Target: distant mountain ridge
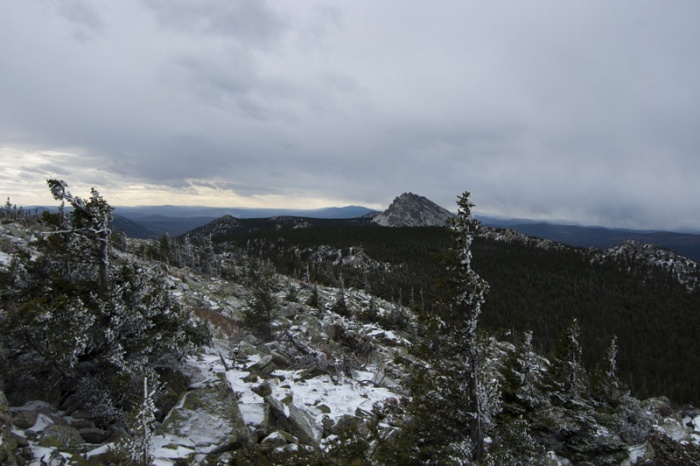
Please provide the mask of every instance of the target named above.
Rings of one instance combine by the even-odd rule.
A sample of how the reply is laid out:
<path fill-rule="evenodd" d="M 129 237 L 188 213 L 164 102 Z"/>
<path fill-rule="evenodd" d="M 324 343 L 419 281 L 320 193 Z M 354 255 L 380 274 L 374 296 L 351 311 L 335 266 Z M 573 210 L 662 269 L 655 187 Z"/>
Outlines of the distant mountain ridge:
<path fill-rule="evenodd" d="M 158 238 L 165 234 L 173 236 L 178 236 L 205 225 L 221 217 L 228 216 L 240 219 L 269 218 L 278 217 L 299 217 L 323 219 L 351 219 L 376 214 L 377 211 L 361 206 L 332 207 L 306 210 L 300 209 L 268 209 L 226 208 L 197 206 L 179 206 L 165 205 L 161 206 L 115 206 L 115 230 L 122 230 L 131 238 Z"/>
<path fill-rule="evenodd" d="M 520 220 L 494 219 L 485 217 L 480 219 L 481 223 L 485 226 L 512 229 L 529 236 L 551 240 L 570 246 L 587 248 L 594 247 L 604 249 L 612 248 L 626 241 L 631 240 L 641 243 L 648 243 L 672 250 L 679 254 L 700 263 L 700 235 L 698 234 L 663 231 L 651 231 L 620 229 L 591 226 L 568 225 L 542 222 L 527 222 Z"/>
<path fill-rule="evenodd" d="M 198 217 L 211 219 L 229 215 L 240 219 L 247 218 L 267 218 L 281 216 L 288 216 L 318 218 L 354 218 L 377 212 L 364 206 L 329 207 L 316 209 L 255 208 L 190 206 L 182 206 L 164 205 L 162 206 L 115 206 L 115 213 L 136 221 L 140 219 L 157 216 L 165 217 L 188 218 Z"/>
<path fill-rule="evenodd" d="M 451 213 L 426 198 L 410 193 L 405 193 L 396 198 L 390 207 L 381 213 L 365 207 L 357 206 L 335 207 L 311 210 L 220 208 L 195 206 L 161 206 L 115 207 L 114 231 L 123 230 L 131 238 L 158 238 L 167 233 L 172 236 L 178 236 L 207 224 L 224 215 L 231 215 L 240 219 L 283 217 L 298 217 L 322 219 L 350 219 L 373 216 L 376 225 L 395 226 L 443 226 Z M 653 244 L 673 251 L 700 263 L 700 234 L 663 231 L 635 230 L 592 226 L 569 225 L 556 222 L 546 222 L 534 220 L 482 216 L 477 214 L 476 218 L 485 226 L 513 229 L 529 236 L 555 241 L 569 246 L 580 247 L 612 248 L 627 240 Z M 31 207 L 41 210 L 55 211 L 56 207 Z"/>
<path fill-rule="evenodd" d="M 451 212 L 422 196 L 408 192 L 404 193 L 397 197 L 385 211 L 375 216 L 373 220 L 377 225 L 389 227 L 414 227 L 437 226 L 445 226 L 447 219 L 453 216 Z"/>

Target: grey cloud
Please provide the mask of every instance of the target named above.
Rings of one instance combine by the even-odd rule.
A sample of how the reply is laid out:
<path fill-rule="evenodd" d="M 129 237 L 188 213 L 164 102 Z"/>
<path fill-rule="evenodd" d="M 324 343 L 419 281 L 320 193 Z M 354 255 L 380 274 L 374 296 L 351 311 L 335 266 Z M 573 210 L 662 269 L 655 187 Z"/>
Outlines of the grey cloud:
<path fill-rule="evenodd" d="M 579 2 L 537 1 L 523 5 L 448 0 L 428 9 L 421 2 L 349 2 L 329 8 L 312 2 L 126 0 L 98 10 L 89 2 L 66 0 L 49 9 L 55 17 L 25 1 L 9 0 L 0 4 L 0 59 L 4 65 L 0 95 L 0 146 L 63 150 L 80 155 L 64 164 L 65 169 L 84 176 L 91 165 L 107 184 L 121 179 L 188 189 L 193 180 L 209 188 L 251 195 L 270 193 L 387 204 L 404 190 L 423 194 L 451 209 L 459 192 L 470 190 L 478 208 L 505 215 L 569 218 L 580 222 L 643 227 L 695 223 L 700 229 L 698 184 L 700 135 L 700 61 L 695 59 L 700 38 L 700 4 L 682 0 L 671 6 L 648 2 Z M 77 30 L 94 40 L 74 41 Z"/>
<path fill-rule="evenodd" d="M 83 0 L 59 0 L 56 6 L 58 12 L 68 20 L 73 25 L 74 31 L 74 37 L 81 41 L 88 40 L 101 33 L 105 26 L 103 21 L 94 4 Z"/>
<path fill-rule="evenodd" d="M 195 2 L 184 0 L 143 0 L 154 11 L 161 25 L 178 33 L 191 32 L 220 35 L 237 40 L 248 46 L 265 46 L 277 41 L 285 27 L 285 22 L 270 6 L 266 0 L 202 0 Z"/>

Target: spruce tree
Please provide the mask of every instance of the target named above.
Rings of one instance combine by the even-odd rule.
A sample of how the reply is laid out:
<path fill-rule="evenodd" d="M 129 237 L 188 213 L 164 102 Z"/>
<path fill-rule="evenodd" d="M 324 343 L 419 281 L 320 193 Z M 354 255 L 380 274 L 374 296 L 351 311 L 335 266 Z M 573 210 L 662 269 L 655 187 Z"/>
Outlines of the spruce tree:
<path fill-rule="evenodd" d="M 412 388 L 413 399 L 409 410 L 411 417 L 397 439 L 400 445 L 397 452 L 390 455 L 391 459 L 402 464 L 460 464 L 483 461 L 486 453 L 485 440 L 487 433 L 494 428 L 494 418 L 500 408 L 500 398 L 495 378 L 485 377 L 485 363 L 489 341 L 478 334 L 478 324 L 488 285 L 471 267 L 471 245 L 478 228 L 478 222 L 471 217 L 471 204 L 468 192 L 458 198 L 458 214 L 448 222 L 448 226 L 452 239 L 450 277 L 451 296 L 445 304 L 444 311 L 432 319 L 431 327 L 435 333 L 428 356 L 430 360 L 427 368 L 414 374 Z"/>
<path fill-rule="evenodd" d="M 252 272 L 253 286 L 253 296 L 249 299 L 247 309 L 244 310 L 244 323 L 256 331 L 265 339 L 270 339 L 272 335 L 272 323 L 275 317 L 279 304 L 274 294 L 274 288 L 276 284 L 276 280 L 272 264 L 268 262 L 264 262 L 254 267 Z"/>
<path fill-rule="evenodd" d="M 312 288 L 311 293 L 309 297 L 306 302 L 306 304 L 313 308 L 317 310 L 320 310 L 321 306 L 320 296 L 319 295 L 318 288 L 315 284 Z"/>
<path fill-rule="evenodd" d="M 502 382 L 503 404 L 504 412 L 512 416 L 523 414 L 535 408 L 544 401 L 538 388 L 540 377 L 538 366 L 532 344 L 533 331 L 527 331 L 521 335 L 512 351 L 508 355 L 501 370 Z"/>
<path fill-rule="evenodd" d="M 629 393 L 618 376 L 617 365 L 617 358 L 618 348 L 616 335 L 611 340 L 602 359 L 600 361 L 591 375 L 591 391 L 594 399 L 606 404 L 618 404 L 623 397 Z"/>
<path fill-rule="evenodd" d="M 467 379 L 466 387 L 469 436 L 472 444 L 472 459 L 479 462 L 484 456 L 484 441 L 487 431 L 493 427 L 493 417 L 498 409 L 497 395 L 494 388 L 490 386 L 482 379 L 485 359 L 484 344 L 478 338 L 477 328 L 485 297 L 489 289 L 488 283 L 473 270 L 471 263 L 472 257 L 471 246 L 480 224 L 472 218 L 471 211 L 474 205 L 469 198 L 470 194 L 466 191 L 458 199 L 458 214 L 447 221 L 453 244 L 452 251 L 458 263 L 453 267 L 452 284 L 457 292 L 451 307 L 455 316 L 447 329 L 448 340 L 455 348 L 462 359 Z"/>
<path fill-rule="evenodd" d="M 564 405 L 571 403 L 578 404 L 583 403 L 589 392 L 588 374 L 583 364 L 582 347 L 580 343 L 580 326 L 577 318 L 574 318 L 561 336 L 556 352 L 544 381 L 545 388 L 550 393 L 552 400 L 555 404 Z"/>

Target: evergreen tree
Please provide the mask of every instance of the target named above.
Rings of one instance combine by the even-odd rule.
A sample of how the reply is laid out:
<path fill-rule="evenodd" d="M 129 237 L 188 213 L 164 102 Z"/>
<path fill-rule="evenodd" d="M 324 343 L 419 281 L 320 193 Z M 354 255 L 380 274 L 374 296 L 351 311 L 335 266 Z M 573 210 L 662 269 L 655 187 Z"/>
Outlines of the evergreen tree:
<path fill-rule="evenodd" d="M 84 243 L 87 249 L 98 263 L 99 271 L 99 289 L 104 292 L 108 290 L 109 286 L 110 252 L 110 242 L 111 230 L 109 226 L 113 218 L 113 209 L 93 187 L 91 191 L 91 197 L 87 201 L 66 191 L 67 184 L 64 180 L 48 179 L 48 184 L 54 199 L 68 202 L 73 208 L 71 215 L 70 223 L 64 223 L 64 230 L 56 233 L 72 233 L 77 234 L 86 239 Z"/>
<path fill-rule="evenodd" d="M 276 284 L 276 280 L 273 267 L 269 262 L 264 262 L 257 267 L 253 273 L 253 294 L 248 303 L 248 307 L 244 311 L 244 323 L 259 333 L 266 339 L 270 339 L 272 335 L 272 324 L 279 304 L 274 294 L 274 288 Z"/>
<path fill-rule="evenodd" d="M 336 299 L 334 303 L 331 308 L 332 311 L 342 316 L 348 317 L 350 315 L 350 311 L 347 305 L 345 296 L 344 281 L 341 275 L 340 280 L 340 286 L 337 293 Z"/>
<path fill-rule="evenodd" d="M 578 319 L 574 317 L 570 324 L 564 332 L 560 339 L 558 348 L 551 363 L 547 375 L 544 379 L 544 383 L 547 390 L 551 395 L 552 401 L 556 404 L 564 405 L 572 402 L 575 404 L 582 403 L 588 394 L 588 375 L 583 363 L 582 347 L 579 341 L 580 329 Z"/>
<path fill-rule="evenodd" d="M 459 316 L 449 323 L 447 341 L 453 345 L 462 358 L 467 379 L 466 390 L 467 397 L 466 404 L 469 421 L 469 437 L 473 447 L 472 459 L 479 462 L 484 456 L 484 439 L 487 431 L 493 427 L 493 418 L 499 405 L 494 399 L 497 395 L 482 381 L 484 358 L 484 345 L 479 342 L 477 331 L 478 322 L 489 286 L 472 268 L 471 262 L 472 258 L 471 246 L 479 227 L 479 223 L 471 217 L 471 209 L 475 206 L 469 199 L 469 193 L 465 192 L 458 199 L 458 214 L 447 221 L 453 243 L 452 250 L 458 264 L 453 267 L 452 284 L 457 293 L 452 304 L 453 315 Z"/>
<path fill-rule="evenodd" d="M 615 335 L 611 340 L 605 354 L 591 375 L 591 391 L 594 399 L 607 404 L 618 404 L 623 397 L 630 392 L 625 388 L 618 376 L 617 365 L 617 355 L 618 351 L 617 338 Z"/>
<path fill-rule="evenodd" d="M 321 306 L 320 296 L 319 295 L 318 288 L 315 284 L 312 288 L 311 293 L 309 297 L 306 302 L 306 304 L 315 309 L 320 310 Z"/>
<path fill-rule="evenodd" d="M 195 264 L 195 259 L 192 244 L 190 238 L 189 233 L 186 233 L 183 242 L 183 250 L 182 257 L 184 267 L 193 267 Z"/>
<path fill-rule="evenodd" d="M 108 253 L 109 229 L 105 226 L 112 209 L 93 189 L 93 197 L 86 202 L 65 192 L 65 182 L 49 183 L 55 195 L 74 204 L 71 223 L 66 225 L 64 216 L 47 214 L 44 220 L 57 228 L 34 241 L 32 252 L 16 252 L 8 269 L 0 269 L 0 352 L 5 370 L 2 376 L 9 392 L 18 393 L 44 386 L 53 386 L 65 395 L 83 389 L 92 393 L 89 397 L 95 410 L 110 413 L 105 419 L 115 420 L 126 406 L 124 394 L 156 365 L 167 365 L 180 360 L 209 339 L 209 330 L 169 294 L 160 276 L 128 262 L 116 264 L 101 255 Z M 99 251 L 97 268 L 91 253 Z"/>
<path fill-rule="evenodd" d="M 294 303 L 298 302 L 298 294 L 297 287 L 292 283 L 290 283 L 287 289 L 287 292 L 284 299 L 288 302 L 290 302 Z"/>
<path fill-rule="evenodd" d="M 429 369 L 414 374 L 412 389 L 413 399 L 409 410 L 411 418 L 397 439 L 400 445 L 391 459 L 401 464 L 460 464 L 482 461 L 485 457 L 485 437 L 494 426 L 494 418 L 500 409 L 500 400 L 497 383 L 494 378 L 483 377 L 489 341 L 478 336 L 477 328 L 488 285 L 471 267 L 471 245 L 479 224 L 470 217 L 473 205 L 469 200 L 469 193 L 465 193 L 458 198 L 458 215 L 449 221 L 448 226 L 453 242 L 451 250 L 454 263 L 451 267 L 450 284 L 453 293 L 442 315 L 434 319 L 432 325 L 436 332 L 430 355 Z"/>
<path fill-rule="evenodd" d="M 375 299 L 373 295 L 371 295 L 367 307 L 363 309 L 360 315 L 362 319 L 366 322 L 376 322 L 378 319 L 378 311 Z"/>
<path fill-rule="evenodd" d="M 501 371 L 504 415 L 517 416 L 535 408 L 543 402 L 541 393 L 538 388 L 540 379 L 536 357 L 532 345 L 532 331 L 527 331 L 522 334 L 514 348 L 509 354 Z"/>
<path fill-rule="evenodd" d="M 492 435 L 492 445 L 490 446 L 488 454 L 483 463 L 490 466 L 538 466 L 546 464 L 544 461 L 545 455 L 544 448 L 538 444 L 529 431 L 530 427 L 527 421 L 521 416 L 499 424 L 494 431 Z"/>

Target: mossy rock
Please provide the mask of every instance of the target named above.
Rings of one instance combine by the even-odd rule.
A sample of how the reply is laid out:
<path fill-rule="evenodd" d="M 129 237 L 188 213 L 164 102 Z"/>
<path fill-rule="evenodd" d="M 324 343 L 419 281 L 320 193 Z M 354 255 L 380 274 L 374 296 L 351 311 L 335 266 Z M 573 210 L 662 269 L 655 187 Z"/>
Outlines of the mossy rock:
<path fill-rule="evenodd" d="M 39 439 L 39 446 L 45 447 L 62 448 L 74 447 L 84 443 L 84 440 L 79 433 L 77 429 L 69 426 L 59 425 L 52 425 L 43 432 Z"/>
<path fill-rule="evenodd" d="M 0 428 L 5 425 L 9 428 L 12 428 L 13 419 L 11 414 L 9 410 L 9 404 L 5 395 L 3 391 L 0 390 Z"/>
<path fill-rule="evenodd" d="M 266 381 L 261 384 L 252 388 L 252 391 L 261 397 L 263 397 L 268 396 L 272 394 L 272 389 L 269 383 L 269 382 Z"/>
<path fill-rule="evenodd" d="M 13 464 L 15 453 L 19 446 L 17 440 L 10 432 L 9 428 L 2 428 L 0 431 L 0 464 Z"/>
<path fill-rule="evenodd" d="M 330 414 L 332 409 L 325 404 L 320 404 L 315 407 L 324 414 Z"/>
<path fill-rule="evenodd" d="M 363 419 L 359 417 L 351 415 L 345 414 L 338 418 L 333 426 L 329 431 L 333 434 L 338 435 L 350 433 L 357 433 L 359 426 Z"/>
<path fill-rule="evenodd" d="M 28 429 L 35 425 L 37 421 L 38 417 L 38 412 L 33 410 L 24 410 L 15 412 L 14 417 L 14 426 L 20 429 Z"/>
<path fill-rule="evenodd" d="M 6 396 L 4 392 L 5 391 L 0 390 L 0 412 L 4 412 L 8 410 L 9 410 L 9 404 Z"/>

